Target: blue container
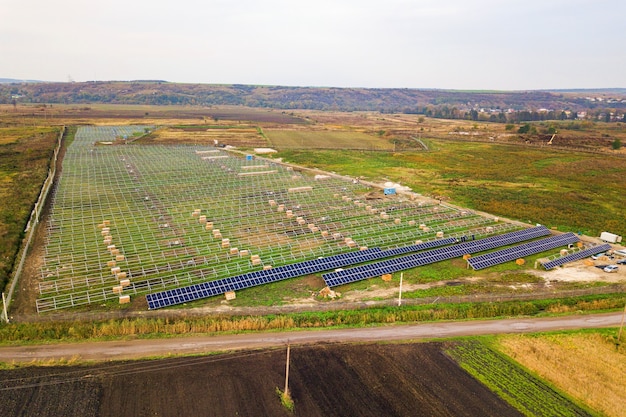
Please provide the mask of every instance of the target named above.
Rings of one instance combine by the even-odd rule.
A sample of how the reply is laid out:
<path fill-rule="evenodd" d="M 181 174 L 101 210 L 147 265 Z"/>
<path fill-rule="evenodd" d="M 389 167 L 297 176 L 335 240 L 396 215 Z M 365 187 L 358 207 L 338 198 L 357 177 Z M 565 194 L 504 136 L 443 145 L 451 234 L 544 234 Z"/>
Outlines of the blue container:
<path fill-rule="evenodd" d="M 394 188 L 384 188 L 384 194 L 387 195 L 392 195 L 396 194 L 396 189 Z"/>
<path fill-rule="evenodd" d="M 254 158 L 254 156 L 252 155 L 246 155 L 246 160 L 248 161 L 252 161 Z"/>

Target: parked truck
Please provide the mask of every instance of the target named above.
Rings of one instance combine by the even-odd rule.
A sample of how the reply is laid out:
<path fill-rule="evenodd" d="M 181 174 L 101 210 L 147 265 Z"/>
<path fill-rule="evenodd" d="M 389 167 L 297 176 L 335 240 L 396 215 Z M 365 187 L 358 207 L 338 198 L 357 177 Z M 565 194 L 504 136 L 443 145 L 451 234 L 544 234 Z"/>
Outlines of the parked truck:
<path fill-rule="evenodd" d="M 618 243 L 622 241 L 622 236 L 607 232 L 601 232 L 600 237 L 601 240 L 610 243 Z"/>

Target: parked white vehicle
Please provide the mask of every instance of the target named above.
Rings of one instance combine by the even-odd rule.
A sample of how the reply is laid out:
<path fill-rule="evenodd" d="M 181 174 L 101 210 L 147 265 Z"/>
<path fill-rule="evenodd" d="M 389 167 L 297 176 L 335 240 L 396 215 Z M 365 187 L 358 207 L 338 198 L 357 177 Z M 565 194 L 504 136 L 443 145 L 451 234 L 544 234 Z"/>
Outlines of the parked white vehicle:
<path fill-rule="evenodd" d="M 603 270 L 603 271 L 608 273 L 617 272 L 619 268 L 617 265 L 607 265 Z"/>

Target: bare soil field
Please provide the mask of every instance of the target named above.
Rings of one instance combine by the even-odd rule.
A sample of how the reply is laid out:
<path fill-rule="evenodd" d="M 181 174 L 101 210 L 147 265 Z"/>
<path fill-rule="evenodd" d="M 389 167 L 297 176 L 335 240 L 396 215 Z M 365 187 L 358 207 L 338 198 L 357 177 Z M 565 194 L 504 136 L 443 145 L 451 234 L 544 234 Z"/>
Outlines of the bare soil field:
<path fill-rule="evenodd" d="M 0 372 L 0 415 L 44 416 L 224 416 L 228 415 L 251 416 L 412 416 L 417 415 L 440 416 L 517 416 L 522 415 L 504 402 L 464 371 L 443 352 L 448 345 L 444 343 L 418 344 L 292 346 L 289 386 L 296 409 L 291 413 L 281 405 L 277 390 L 284 388 L 285 349 L 255 351 L 221 355 L 118 363 L 113 362 L 91 366 L 22 368 Z"/>

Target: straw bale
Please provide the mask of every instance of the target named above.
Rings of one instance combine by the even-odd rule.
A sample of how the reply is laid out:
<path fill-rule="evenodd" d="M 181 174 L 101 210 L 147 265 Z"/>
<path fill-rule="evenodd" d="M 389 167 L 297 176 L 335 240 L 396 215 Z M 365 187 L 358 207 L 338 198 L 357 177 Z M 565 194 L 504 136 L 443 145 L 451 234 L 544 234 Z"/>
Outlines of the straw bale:
<path fill-rule="evenodd" d="M 128 295 L 124 295 L 119 297 L 119 303 L 122 304 L 130 303 L 130 296 Z"/>
<path fill-rule="evenodd" d="M 465 254 L 464 256 L 463 254 L 463 259 L 466 260 L 470 259 L 471 258 L 471 254 Z"/>
<path fill-rule="evenodd" d="M 259 259 L 254 259 L 251 261 L 253 266 L 256 266 L 261 265 L 261 260 Z"/>
<path fill-rule="evenodd" d="M 285 206 L 283 205 L 285 204 L 280 204 L 279 206 L 278 204 L 277 211 L 280 212 L 284 211 Z"/>
<path fill-rule="evenodd" d="M 423 229 L 427 227 L 426 224 L 420 224 L 419 227 L 421 229 Z"/>
<path fill-rule="evenodd" d="M 125 260 L 125 256 L 122 254 L 118 254 L 115 259 L 117 260 L 115 261 L 121 261 Z"/>
<path fill-rule="evenodd" d="M 520 258 L 515 261 L 517 265 L 521 265 L 520 266 L 525 264 L 525 260 L 522 258 Z"/>
<path fill-rule="evenodd" d="M 309 223 L 308 225 L 307 223 L 307 228 L 311 229 L 316 226 L 315 225 L 314 223 L 313 223 Z"/>
<path fill-rule="evenodd" d="M 112 275 L 117 275 L 120 271 L 121 273 L 121 268 L 116 266 L 116 267 L 111 268 L 111 271 Z"/>
<path fill-rule="evenodd" d="M 201 215 L 198 219 L 199 223 L 202 223 L 203 224 L 207 222 L 207 220 L 206 215 Z"/>
<path fill-rule="evenodd" d="M 228 291 L 224 293 L 226 301 L 230 301 L 236 299 L 236 293 L 233 291 Z"/>
<path fill-rule="evenodd" d="M 252 260 L 256 259 L 260 259 L 260 255 L 254 254 L 255 255 L 251 255 L 250 258 Z"/>
<path fill-rule="evenodd" d="M 111 268 L 116 266 L 116 262 L 115 260 L 111 260 L 107 262 L 107 267 Z"/>
<path fill-rule="evenodd" d="M 388 220 L 389 219 L 389 215 L 385 214 L 381 215 L 381 218 L 385 220 Z"/>
<path fill-rule="evenodd" d="M 408 222 L 409 226 L 415 226 L 416 222 L 413 220 L 411 220 Z"/>
<path fill-rule="evenodd" d="M 205 225 L 205 230 L 212 230 L 213 228 L 214 227 L 212 222 L 206 222 Z"/>
<path fill-rule="evenodd" d="M 319 228 L 315 226 L 310 229 L 310 231 L 315 233 L 319 231 Z"/>
<path fill-rule="evenodd" d="M 306 221 L 303 219 L 301 219 L 296 221 L 299 223 L 297 224 L 302 225 L 306 224 Z"/>
<path fill-rule="evenodd" d="M 444 232 L 443 231 L 440 231 L 436 232 L 436 237 L 439 238 L 443 238 L 444 234 Z"/>
<path fill-rule="evenodd" d="M 110 251 L 111 255 L 118 255 L 120 252 L 120 250 L 118 249 L 114 249 Z"/>
<path fill-rule="evenodd" d="M 130 286 L 130 280 L 128 279 L 122 279 L 123 280 L 120 280 L 119 284 L 121 285 L 119 286 L 125 287 Z"/>
<path fill-rule="evenodd" d="M 113 237 L 109 236 L 104 239 L 103 238 L 103 243 L 106 245 L 110 245 L 112 242 L 112 238 Z"/>
<path fill-rule="evenodd" d="M 430 230 L 430 228 L 428 227 L 424 227 L 422 230 L 425 232 L 429 232 Z"/>
<path fill-rule="evenodd" d="M 219 234 L 221 233 L 220 229 L 213 229 L 212 233 L 215 234 L 213 235 Z"/>
<path fill-rule="evenodd" d="M 116 274 L 118 280 L 119 278 L 120 280 L 128 278 L 127 277 L 127 272 L 123 271 L 120 272 Z"/>
<path fill-rule="evenodd" d="M 120 285 L 118 286 L 113 286 L 112 289 L 113 293 L 116 294 L 121 294 L 123 289 L 124 288 Z"/>
<path fill-rule="evenodd" d="M 348 243 L 347 241 L 347 246 L 351 248 L 355 247 L 358 245 L 353 241 L 349 241 Z"/>
<path fill-rule="evenodd" d="M 113 250 L 117 247 L 114 245 L 108 245 L 107 248 L 107 250 L 111 251 L 112 250 Z"/>
<path fill-rule="evenodd" d="M 276 204 L 277 204 L 275 200 L 269 200 L 270 207 L 271 206 L 276 206 Z"/>
<path fill-rule="evenodd" d="M 249 250 L 245 250 L 245 249 L 240 251 L 240 256 L 245 257 L 249 255 Z"/>
<path fill-rule="evenodd" d="M 104 220 L 103 223 L 104 226 L 110 226 L 110 220 Z"/>
<path fill-rule="evenodd" d="M 494 229 L 492 228 L 494 227 L 489 226 L 486 228 L 486 232 L 488 233 L 492 233 Z"/>
<path fill-rule="evenodd" d="M 323 230 L 322 232 L 321 230 L 321 234 L 323 237 L 327 237 L 329 234 L 329 232 L 325 230 Z"/>
<path fill-rule="evenodd" d="M 227 241 L 227 242 L 222 241 L 221 246 L 223 248 L 229 248 L 230 246 L 230 242 Z"/>
<path fill-rule="evenodd" d="M 400 218 L 396 218 L 395 220 L 394 218 L 394 222 L 395 224 L 399 224 L 401 223 L 401 219 Z"/>
<path fill-rule="evenodd" d="M 498 217 L 494 217 L 493 221 L 494 219 L 494 222 L 498 222 L 499 220 L 499 218 Z"/>
<path fill-rule="evenodd" d="M 97 225 L 97 228 L 101 229 L 105 227 L 105 225 L 101 223 Z"/>
<path fill-rule="evenodd" d="M 339 198 L 340 195 L 338 193 L 334 193 L 336 194 L 333 194 L 334 199 L 335 198 Z"/>
<path fill-rule="evenodd" d="M 365 205 L 365 209 L 368 211 L 371 211 L 372 207 L 371 205 L 367 205 L 366 207 Z"/>
<path fill-rule="evenodd" d="M 359 249 L 360 251 L 364 251 L 368 249 L 368 247 L 366 246 L 360 246 Z"/>
<path fill-rule="evenodd" d="M 381 277 L 383 281 L 384 281 L 388 282 L 392 280 L 392 275 L 390 274 L 383 274 Z"/>
<path fill-rule="evenodd" d="M 272 265 L 264 265 L 263 268 L 263 270 L 268 270 L 272 269 Z"/>
<path fill-rule="evenodd" d="M 341 233 L 333 233 L 332 235 L 333 239 L 340 239 L 342 237 Z"/>
<path fill-rule="evenodd" d="M 238 248 L 234 247 L 230 249 L 229 253 L 232 255 L 237 255 L 239 253 Z"/>

